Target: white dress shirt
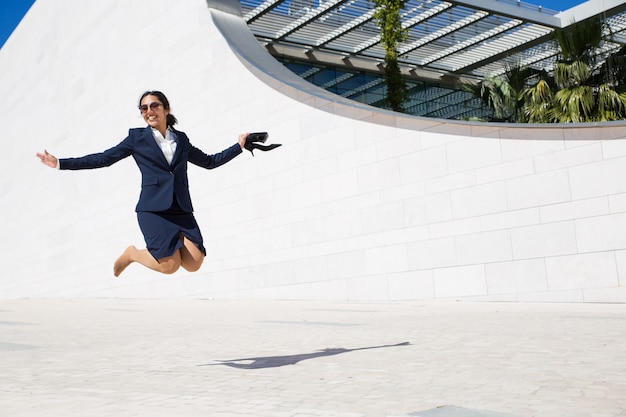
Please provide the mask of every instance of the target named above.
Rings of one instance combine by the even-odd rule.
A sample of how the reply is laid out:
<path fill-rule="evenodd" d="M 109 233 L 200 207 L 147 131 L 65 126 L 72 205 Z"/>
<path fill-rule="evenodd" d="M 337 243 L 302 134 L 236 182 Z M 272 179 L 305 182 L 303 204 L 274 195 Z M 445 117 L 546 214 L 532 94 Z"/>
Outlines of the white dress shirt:
<path fill-rule="evenodd" d="M 152 128 L 152 132 L 154 137 L 156 141 L 163 153 L 168 163 L 171 164 L 176 149 L 177 143 L 175 137 L 173 133 L 169 127 L 168 127 L 166 131 L 165 139 L 158 129 Z"/>

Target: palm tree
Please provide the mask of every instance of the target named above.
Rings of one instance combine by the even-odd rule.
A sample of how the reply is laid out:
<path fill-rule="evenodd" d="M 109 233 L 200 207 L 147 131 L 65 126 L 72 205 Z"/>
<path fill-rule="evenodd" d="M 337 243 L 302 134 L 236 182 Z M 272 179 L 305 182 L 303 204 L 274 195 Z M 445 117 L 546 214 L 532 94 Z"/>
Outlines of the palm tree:
<path fill-rule="evenodd" d="M 554 98 L 554 94 L 547 80 L 541 78 L 535 85 L 526 89 L 523 94 L 524 96 L 524 110 L 528 123 L 545 123 L 554 122 L 552 109 L 552 105 Z"/>
<path fill-rule="evenodd" d="M 547 123 L 551 122 L 566 123 L 591 122 L 619 120 L 626 117 L 626 93 L 619 93 L 609 84 L 604 83 L 597 86 L 590 83 L 592 76 L 591 68 L 585 63 L 581 61 L 575 61 L 571 63 L 558 62 L 555 67 L 554 78 L 558 91 L 554 93 L 546 80 L 541 80 L 535 85 L 525 90 L 524 95 L 524 111 L 530 123 Z"/>
<path fill-rule="evenodd" d="M 626 46 L 624 46 L 619 50 L 611 54 L 600 67 L 599 74 L 608 84 L 613 85 L 618 92 L 626 92 Z"/>
<path fill-rule="evenodd" d="M 595 56 L 592 52 L 601 44 L 604 25 L 598 18 L 592 20 L 576 23 L 567 28 L 555 31 L 555 38 L 559 45 L 561 53 L 561 57 L 555 66 L 553 75 L 555 83 L 559 89 L 552 97 L 551 107 L 548 112 L 550 120 L 561 123 L 617 120 L 626 117 L 626 94 L 617 92 L 604 76 L 609 74 L 604 71 L 598 71 Z M 528 116 L 532 108 L 528 104 L 525 108 Z"/>
<path fill-rule="evenodd" d="M 564 29 L 556 29 L 554 33 L 554 40 L 558 45 L 560 52 L 559 62 L 572 63 L 576 61 L 582 61 L 593 67 L 595 63 L 595 56 L 594 51 L 601 43 L 603 39 L 604 23 L 597 17 L 581 22 L 576 22 Z"/>
<path fill-rule="evenodd" d="M 555 121 L 563 123 L 570 122 L 583 122 L 591 120 L 596 102 L 593 89 L 587 82 L 591 75 L 591 69 L 587 64 L 582 61 L 575 61 L 571 63 L 560 62 L 556 64 L 554 71 L 554 77 L 556 84 L 561 88 L 554 95 L 553 105 L 552 109 Z"/>
<path fill-rule="evenodd" d="M 538 72 L 519 66 L 509 67 L 502 76 L 486 76 L 484 80 L 477 85 L 463 84 L 463 89 L 472 93 L 483 100 L 484 104 L 493 110 L 496 120 L 510 122 L 551 123 L 590 122 L 626 119 L 626 47 L 611 56 L 601 65 L 597 65 L 595 51 L 600 45 L 603 39 L 604 25 L 598 18 L 570 25 L 567 29 L 555 30 L 554 40 L 558 45 L 560 53 L 551 76 L 544 72 Z"/>
<path fill-rule="evenodd" d="M 494 111 L 494 120 L 499 121 L 523 123 L 527 120 L 524 110 L 524 91 L 527 84 L 527 80 L 534 75 L 534 71 L 529 68 L 517 65 L 506 68 L 505 73 L 501 76 L 486 76 L 483 81 L 477 84 L 471 84 L 465 83 L 461 85 L 462 89 L 471 93 L 476 97 L 481 99 L 486 106 Z"/>
<path fill-rule="evenodd" d="M 596 117 L 596 121 L 602 121 L 621 120 L 626 117 L 626 93 L 619 93 L 612 88 L 605 84 L 604 84 L 599 87 Z"/>

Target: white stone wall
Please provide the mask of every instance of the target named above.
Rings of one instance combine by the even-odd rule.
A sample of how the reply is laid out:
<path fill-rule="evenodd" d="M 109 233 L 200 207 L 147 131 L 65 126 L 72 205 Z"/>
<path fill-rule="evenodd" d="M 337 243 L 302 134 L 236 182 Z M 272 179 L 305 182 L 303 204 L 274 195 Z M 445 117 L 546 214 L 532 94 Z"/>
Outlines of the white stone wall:
<path fill-rule="evenodd" d="M 445 299 L 526 301 L 626 302 L 626 124 L 536 127 L 468 124 L 400 116 L 335 101 L 285 82 L 234 53 L 215 23 L 205 0 L 142 0 L 126 1 L 38 0 L 0 52 L 0 108 L 5 146 L 1 156 L 2 225 L 0 297 L 163 297 L 376 300 Z M 284 147 L 269 153 L 245 154 L 219 169 L 208 171 L 190 166 L 191 193 L 209 254 L 200 272 L 163 276 L 133 264 L 117 279 L 112 276 L 112 263 L 128 244 L 144 245 L 133 210 L 139 193 L 139 173 L 131 157 L 107 169 L 71 172 L 51 170 L 41 165 L 34 155 L 45 148 L 58 157 L 78 156 L 107 149 L 125 138 L 128 128 L 144 125 L 135 105 L 145 89 L 160 89 L 167 95 L 180 125 L 196 146 L 211 153 L 233 144 L 239 132 L 265 130 Z"/>

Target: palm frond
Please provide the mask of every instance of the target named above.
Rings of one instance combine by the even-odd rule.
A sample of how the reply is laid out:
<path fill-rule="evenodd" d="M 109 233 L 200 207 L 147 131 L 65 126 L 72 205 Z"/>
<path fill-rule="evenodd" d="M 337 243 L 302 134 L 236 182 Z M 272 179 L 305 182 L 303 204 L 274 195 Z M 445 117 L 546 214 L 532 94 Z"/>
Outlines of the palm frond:
<path fill-rule="evenodd" d="M 550 111 L 553 105 L 554 95 L 547 81 L 545 80 L 540 80 L 535 85 L 526 89 L 523 96 L 524 100 L 524 113 L 528 122 L 533 123 L 546 123 L 553 122 L 554 120 Z"/>

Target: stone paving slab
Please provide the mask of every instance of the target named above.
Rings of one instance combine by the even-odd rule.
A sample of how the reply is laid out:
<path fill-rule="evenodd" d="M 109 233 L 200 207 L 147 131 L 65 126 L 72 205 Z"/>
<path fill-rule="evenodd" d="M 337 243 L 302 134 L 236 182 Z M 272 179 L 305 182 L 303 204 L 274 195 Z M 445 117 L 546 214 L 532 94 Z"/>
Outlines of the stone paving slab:
<path fill-rule="evenodd" d="M 626 304 L 416 303 L 354 303 L 344 302 L 78 299 L 0 300 L 0 417 L 134 416 L 287 417 L 532 417 L 614 417 L 626 415 Z"/>

